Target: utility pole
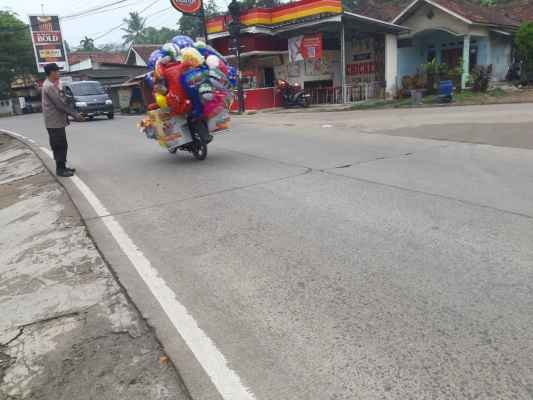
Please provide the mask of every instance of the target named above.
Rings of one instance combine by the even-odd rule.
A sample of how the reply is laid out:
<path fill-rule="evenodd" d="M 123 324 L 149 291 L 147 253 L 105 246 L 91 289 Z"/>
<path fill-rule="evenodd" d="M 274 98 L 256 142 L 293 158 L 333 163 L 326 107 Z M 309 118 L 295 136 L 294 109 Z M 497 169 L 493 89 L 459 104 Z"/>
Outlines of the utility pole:
<path fill-rule="evenodd" d="M 206 45 L 207 43 L 208 45 L 208 38 L 207 21 L 204 4 L 203 0 L 202 3 L 200 11 L 198 16 L 200 19 Z"/>
<path fill-rule="evenodd" d="M 235 47 L 237 62 L 237 90 L 238 94 L 239 114 L 242 114 L 245 110 L 244 98 L 244 94 L 242 85 L 242 81 L 240 51 L 241 53 L 240 36 L 241 27 L 240 18 L 240 3 L 236 0 L 232 0 L 228 6 L 228 10 L 232 20 L 228 25 L 228 30 L 232 38 Z"/>

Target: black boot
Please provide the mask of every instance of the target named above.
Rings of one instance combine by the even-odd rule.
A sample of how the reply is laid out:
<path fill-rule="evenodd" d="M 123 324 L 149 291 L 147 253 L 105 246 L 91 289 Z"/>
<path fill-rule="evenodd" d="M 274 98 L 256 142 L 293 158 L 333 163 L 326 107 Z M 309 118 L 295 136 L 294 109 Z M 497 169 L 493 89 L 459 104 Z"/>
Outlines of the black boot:
<path fill-rule="evenodd" d="M 56 162 L 56 172 L 57 176 L 62 177 L 72 177 L 74 174 L 74 170 L 72 170 L 66 167 L 66 163 L 61 161 L 57 161 L 59 162 Z"/>
<path fill-rule="evenodd" d="M 60 177 L 72 177 L 74 174 L 74 172 L 70 170 L 65 168 L 66 169 L 57 169 L 56 171 L 56 175 Z"/>

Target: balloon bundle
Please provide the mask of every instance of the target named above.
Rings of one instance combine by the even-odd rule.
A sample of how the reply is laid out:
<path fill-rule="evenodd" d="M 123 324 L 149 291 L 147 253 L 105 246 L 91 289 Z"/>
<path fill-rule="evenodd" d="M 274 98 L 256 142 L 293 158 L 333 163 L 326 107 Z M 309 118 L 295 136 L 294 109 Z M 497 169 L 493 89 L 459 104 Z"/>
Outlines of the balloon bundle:
<path fill-rule="evenodd" d="M 149 138 L 158 139 L 156 121 L 150 116 L 157 112 L 165 114 L 172 118 L 184 121 L 189 118 L 205 120 L 211 132 L 227 128 L 229 123 L 229 108 L 232 96 L 232 90 L 235 86 L 237 74 L 235 68 L 229 65 L 223 56 L 209 45 L 202 42 L 195 42 L 187 36 L 179 35 L 152 53 L 147 64 L 149 71 L 145 78 L 148 86 L 152 89 L 155 100 L 154 104 L 149 105 L 149 115 L 140 124 L 141 131 Z"/>

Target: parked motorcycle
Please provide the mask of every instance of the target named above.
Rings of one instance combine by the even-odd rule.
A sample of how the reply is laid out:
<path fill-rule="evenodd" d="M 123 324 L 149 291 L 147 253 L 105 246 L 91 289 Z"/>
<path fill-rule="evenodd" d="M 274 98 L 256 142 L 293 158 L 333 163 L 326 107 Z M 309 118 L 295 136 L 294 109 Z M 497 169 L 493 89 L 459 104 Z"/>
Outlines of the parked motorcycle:
<path fill-rule="evenodd" d="M 308 107 L 310 104 L 310 95 L 304 92 L 304 91 L 298 83 L 291 84 L 284 80 L 277 80 L 277 86 L 278 90 L 282 96 L 282 103 L 284 107 Z"/>

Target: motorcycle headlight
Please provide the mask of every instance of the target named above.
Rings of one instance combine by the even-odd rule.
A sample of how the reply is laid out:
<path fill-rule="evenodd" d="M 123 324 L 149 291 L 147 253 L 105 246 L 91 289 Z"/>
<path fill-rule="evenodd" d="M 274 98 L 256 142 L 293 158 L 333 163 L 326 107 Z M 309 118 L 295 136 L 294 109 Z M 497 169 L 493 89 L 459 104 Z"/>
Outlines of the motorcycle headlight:
<path fill-rule="evenodd" d="M 109 99 L 104 102 L 106 103 L 104 104 L 109 105 L 113 104 L 112 100 Z"/>
<path fill-rule="evenodd" d="M 87 103 L 85 102 L 77 102 L 76 101 L 75 106 L 78 107 L 82 108 L 87 107 Z"/>

